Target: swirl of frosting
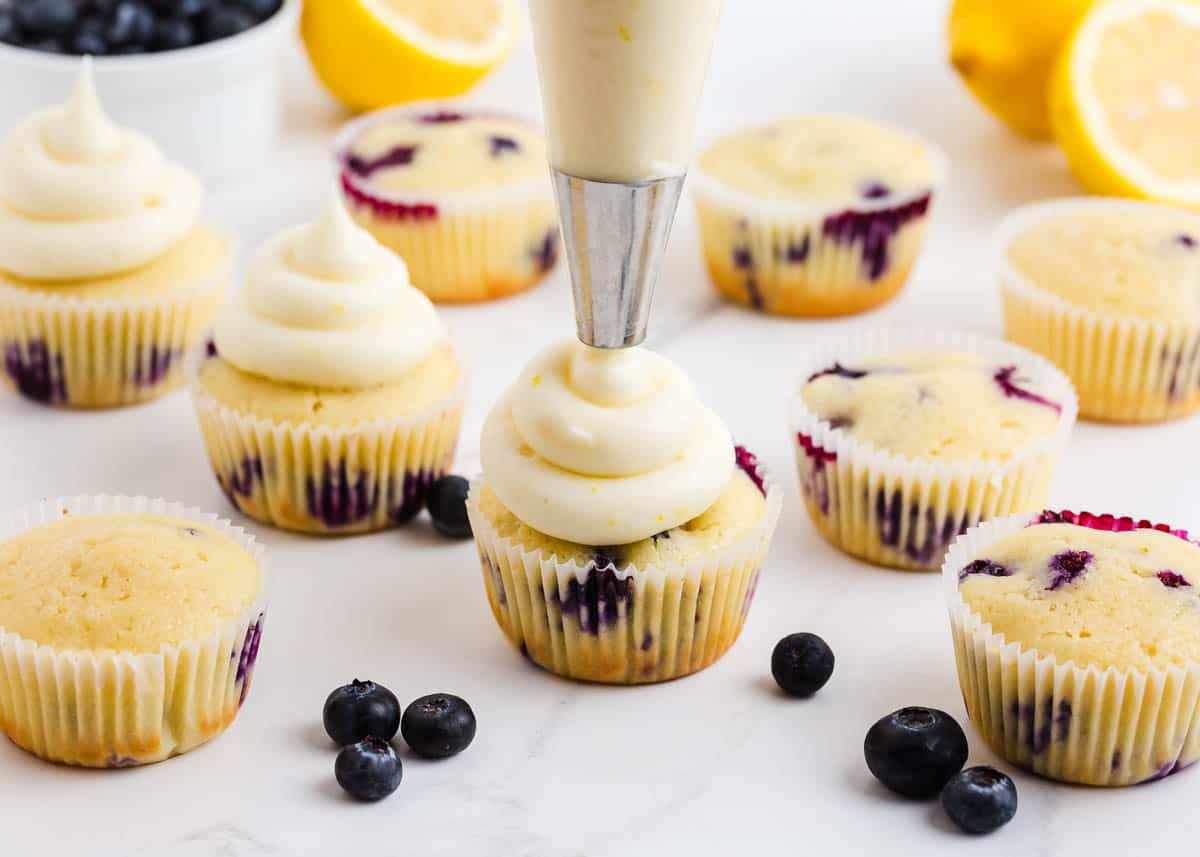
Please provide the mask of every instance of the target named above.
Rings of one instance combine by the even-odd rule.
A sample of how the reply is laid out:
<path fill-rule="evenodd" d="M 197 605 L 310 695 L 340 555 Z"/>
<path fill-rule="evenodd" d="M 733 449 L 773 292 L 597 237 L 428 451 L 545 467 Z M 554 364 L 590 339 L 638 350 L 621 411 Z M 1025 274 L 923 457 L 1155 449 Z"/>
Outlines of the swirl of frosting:
<path fill-rule="evenodd" d="M 40 111 L 18 124 L 0 144 L 0 271 L 33 281 L 53 281 L 103 277 L 136 268 L 160 256 L 185 237 L 199 218 L 203 195 L 199 182 L 182 168 L 166 162 L 156 145 L 144 135 L 117 127 L 105 115 L 96 96 L 89 57 L 84 59 L 71 101 L 64 107 Z"/>
<path fill-rule="evenodd" d="M 552 347 L 534 359 L 489 415 L 484 427 L 481 452 L 485 480 L 504 505 L 527 525 L 550 536 L 586 545 L 601 546 L 632 543 L 685 523 L 708 509 L 720 496 L 732 474 L 735 459 L 732 439 L 717 415 L 702 405 L 692 384 L 676 366 L 663 357 L 640 348 L 604 351 L 572 341 Z"/>
<path fill-rule="evenodd" d="M 333 389 L 353 389 L 383 384 L 397 379 L 425 359 L 447 335 L 429 298 L 411 285 L 404 262 L 354 222 L 336 196 L 317 222 L 287 230 L 266 242 L 251 262 L 245 282 L 229 297 L 216 323 L 215 340 L 220 354 L 239 369 L 277 381 Z"/>

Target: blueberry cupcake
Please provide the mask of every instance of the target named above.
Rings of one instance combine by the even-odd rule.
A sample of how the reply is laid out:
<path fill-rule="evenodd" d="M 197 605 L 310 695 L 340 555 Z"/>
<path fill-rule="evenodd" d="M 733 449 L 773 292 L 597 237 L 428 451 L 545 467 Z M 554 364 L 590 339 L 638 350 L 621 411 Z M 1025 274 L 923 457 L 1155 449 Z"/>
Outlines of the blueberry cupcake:
<path fill-rule="evenodd" d="M 601 351 L 572 341 L 549 348 L 533 360 L 486 418 L 481 447 L 483 474 L 472 486 L 467 508 L 483 567 L 486 591 L 495 618 L 510 641 L 528 658 L 553 673 L 576 679 L 616 684 L 636 684 L 674 679 L 705 668 L 732 647 L 744 624 L 782 503 L 752 454 L 734 446 L 720 418 L 701 404 L 688 378 L 668 360 L 641 348 Z"/>
<path fill-rule="evenodd" d="M 420 511 L 428 485 L 447 470 L 452 460 L 461 419 L 466 375 L 430 300 L 410 285 L 403 261 L 354 223 L 336 198 L 316 223 L 290 229 L 266 242 L 251 263 L 246 278 L 219 314 L 212 344 L 194 357 L 193 396 L 208 454 L 221 488 L 235 508 L 257 520 L 290 530 L 329 534 L 363 532 L 402 523 Z"/>
<path fill-rule="evenodd" d="M 61 499 L 32 506 L 0 520 L 0 730 L 17 745 L 46 760 L 90 767 L 122 767 L 152 763 L 187 752 L 224 731 L 235 719 L 249 691 L 263 630 L 267 581 L 262 548 L 251 536 L 214 516 L 156 499 L 98 496 Z"/>
<path fill-rule="evenodd" d="M 982 520 L 1043 508 L 1078 407 L 1070 381 L 1046 361 L 1015 346 L 969 335 L 923 331 L 873 331 L 813 352 L 802 363 L 801 382 L 792 402 L 792 429 L 803 499 L 815 527 L 834 546 L 875 564 L 922 571 L 939 567 L 947 547 L 956 536 Z"/>
<path fill-rule="evenodd" d="M 1047 357 L 1069 375 L 1079 392 L 1081 414 L 1089 419 L 1126 423 L 1161 421 L 1182 416 L 1200 409 L 1200 237 L 1200 214 L 1151 203 L 1097 199 L 1074 199 L 1035 204 L 1013 213 L 998 229 L 997 252 L 1007 337 Z"/>
<path fill-rule="evenodd" d="M 436 302 L 483 301 L 515 294 L 541 281 L 554 268 L 559 252 L 558 220 L 547 172 L 543 132 L 529 123 L 497 112 L 433 103 L 382 110 L 352 123 L 337 140 L 337 157 L 346 202 L 357 221 L 407 262 L 414 284 Z"/>
<path fill-rule="evenodd" d="M 1160 779 L 1200 759 L 1200 590 L 1200 546 L 1188 540 L 1185 532 L 1121 516 L 1044 512 L 1034 516 L 1020 515 L 984 524 L 961 537 L 950 550 L 943 569 L 959 675 L 968 714 L 993 751 L 1017 765 L 1052 779 L 1098 786 L 1120 786 Z"/>
<path fill-rule="evenodd" d="M 197 178 L 167 160 L 149 138 L 114 125 L 102 111 L 93 86 L 90 60 L 84 59 L 74 94 L 65 107 L 42 110 L 20 123 L 0 142 L 0 372 L 18 392 L 39 402 L 75 407 L 118 406 L 152 399 L 181 384 L 185 350 L 199 342 L 215 314 L 230 273 L 233 254 L 230 242 L 200 222 L 203 193 Z"/>
<path fill-rule="evenodd" d="M 922 247 L 934 194 L 941 179 L 941 158 L 927 144 L 905 133 L 865 119 L 845 116 L 808 115 L 788 118 L 726 136 L 702 153 L 693 172 L 692 184 L 706 261 L 715 286 L 732 300 L 765 312 L 797 316 L 838 316 L 867 310 L 891 300 L 903 287 Z"/>

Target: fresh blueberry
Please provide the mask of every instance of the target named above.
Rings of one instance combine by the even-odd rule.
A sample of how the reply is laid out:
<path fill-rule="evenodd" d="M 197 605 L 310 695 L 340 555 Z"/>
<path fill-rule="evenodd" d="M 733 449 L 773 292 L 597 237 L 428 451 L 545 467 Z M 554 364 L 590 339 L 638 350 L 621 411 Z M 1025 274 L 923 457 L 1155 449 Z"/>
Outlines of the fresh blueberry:
<path fill-rule="evenodd" d="M 235 4 L 252 15 L 259 21 L 264 21 L 278 11 L 282 4 L 282 0 L 234 0 Z"/>
<path fill-rule="evenodd" d="M 185 17 L 168 17 L 159 19 L 156 23 L 154 34 L 151 40 L 151 46 L 154 50 L 161 51 L 182 49 L 194 45 L 196 41 L 195 29 L 190 20 Z"/>
<path fill-rule="evenodd" d="M 163 17 L 190 17 L 207 11 L 211 4 L 211 0 L 151 0 L 156 11 Z"/>
<path fill-rule="evenodd" d="M 809 633 L 796 633 L 785 637 L 779 641 L 773 652 L 771 662 L 772 673 L 779 687 L 791 696 L 802 697 L 812 696 L 826 684 L 833 673 L 835 661 L 834 654 L 826 642 L 819 636 Z"/>
<path fill-rule="evenodd" d="M 147 47 L 154 34 L 156 21 L 153 13 L 143 0 L 122 0 L 115 7 L 109 20 L 105 36 L 110 46 L 116 49 L 131 47 Z"/>
<path fill-rule="evenodd" d="M 82 18 L 71 37 L 70 46 L 74 54 L 99 56 L 108 53 L 109 47 L 106 37 L 106 26 L 103 18 L 97 15 Z"/>
<path fill-rule="evenodd" d="M 237 35 L 253 27 L 256 23 L 254 17 L 243 9 L 227 5 L 215 5 L 203 16 L 200 31 L 202 41 L 209 42 Z"/>
<path fill-rule="evenodd" d="M 403 774 L 401 762 L 391 744 L 380 738 L 370 737 L 344 748 L 338 754 L 335 764 L 335 776 L 340 786 L 353 797 L 363 801 L 377 801 L 389 796 L 399 787 Z"/>
<path fill-rule="evenodd" d="M 401 715 L 400 705 L 395 695 L 387 688 L 370 681 L 360 681 L 356 679 L 350 684 L 336 689 L 328 697 L 323 708 L 323 721 L 325 730 L 331 739 L 340 746 L 349 746 L 369 736 L 387 741 L 394 737 L 399 728 Z"/>
<path fill-rule="evenodd" d="M 23 46 L 33 50 L 48 53 L 67 53 L 66 45 L 62 39 L 58 37 L 46 37 L 25 42 Z"/>
<path fill-rule="evenodd" d="M 1015 815 L 1018 805 L 1018 798 L 1015 783 L 1007 775 L 991 767 L 981 766 L 964 770 L 954 775 L 942 791 L 941 800 L 945 812 L 964 832 L 975 834 L 986 834 L 994 831 L 1010 821 Z"/>
<path fill-rule="evenodd" d="M 75 0 L 27 0 L 16 5 L 15 10 L 18 23 L 31 36 L 57 37 L 65 36 L 76 23 L 79 8 Z"/>
<path fill-rule="evenodd" d="M 431 759 L 447 758 L 455 755 L 467 748 L 475 737 L 476 729 L 475 715 L 466 701 L 452 694 L 434 694 L 418 698 L 405 709 L 400 728 L 404 740 L 417 755 Z"/>
<path fill-rule="evenodd" d="M 22 38 L 22 34 L 13 11 L 9 9 L 0 8 L 0 43 L 13 44 L 19 44 Z"/>
<path fill-rule="evenodd" d="M 962 769 L 968 755 L 967 739 L 959 724 L 946 712 L 922 707 L 907 707 L 894 712 L 876 722 L 867 733 L 864 744 L 866 762 L 872 774 L 891 790 L 906 797 L 929 798 L 936 796 L 949 780 Z"/>
<path fill-rule="evenodd" d="M 469 482 L 461 476 L 443 476 L 430 486 L 427 496 L 426 503 L 436 530 L 449 538 L 460 539 L 470 538 L 472 534 L 471 526 L 467 514 L 466 503 L 469 490 Z"/>

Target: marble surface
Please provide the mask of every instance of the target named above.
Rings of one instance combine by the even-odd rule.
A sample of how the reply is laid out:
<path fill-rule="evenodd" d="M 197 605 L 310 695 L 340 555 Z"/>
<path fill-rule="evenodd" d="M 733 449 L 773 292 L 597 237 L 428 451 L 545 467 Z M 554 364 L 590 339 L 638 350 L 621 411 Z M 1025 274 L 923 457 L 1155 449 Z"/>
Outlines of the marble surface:
<path fill-rule="evenodd" d="M 999 333 L 999 305 L 986 261 L 988 227 L 1007 209 L 1024 201 L 1077 192 L 1058 153 L 1013 139 L 970 101 L 943 62 L 944 0 L 846 0 L 840 3 L 737 0 L 727 4 L 700 121 L 702 140 L 737 123 L 797 110 L 854 110 L 903 124 L 938 142 L 950 157 L 951 173 L 924 260 L 903 297 L 879 312 L 842 322 L 806 323 L 761 317 L 719 302 L 704 281 L 691 211 L 685 203 L 666 262 L 652 324 L 652 343 L 684 366 L 742 443 L 756 450 L 786 489 L 784 516 L 746 630 L 734 650 L 706 673 L 665 686 L 619 689 L 575 685 L 536 671 L 506 646 L 490 616 L 471 544 L 443 542 L 423 519 L 404 531 L 320 542 L 255 527 L 270 548 L 277 584 L 253 692 L 239 721 L 225 736 L 191 755 L 146 769 L 91 773 L 46 765 L 0 741 L 0 853 L 16 855 L 238 855 L 422 854 L 426 857 L 608 857 L 614 855 L 964 854 L 1100 855 L 1183 847 L 1191 839 L 1185 821 L 1200 794 L 1200 772 L 1121 792 L 1064 787 L 1016 773 L 1022 808 L 1012 825 L 988 839 L 970 840 L 951 829 L 935 805 L 900 801 L 875 784 L 862 762 L 862 737 L 874 719 L 904 704 L 944 707 L 964 721 L 938 578 L 873 569 L 841 556 L 817 538 L 799 504 L 784 416 L 795 356 L 812 343 L 850 328 L 926 325 Z M 231 514 L 208 470 L 186 394 L 132 410 L 84 414 L 46 410 L 0 393 L 0 503 L 7 508 L 45 496 L 102 491 L 162 495 Z M 480 721 L 477 742 L 460 758 L 436 764 L 408 759 L 401 790 L 383 805 L 363 806 L 344 800 L 332 778 L 333 752 L 320 731 L 320 708 L 328 690 L 356 676 L 386 683 L 405 701 L 431 691 L 455 691 L 471 701 Z M 1056 506 L 1128 513 L 1197 527 L 1196 419 L 1147 429 L 1080 425 L 1059 474 L 1052 500 Z M 318 90 L 298 50 L 288 57 L 288 142 L 262 171 L 214 194 L 213 209 L 249 243 L 314 212 L 326 190 L 328 135 L 346 117 Z M 478 430 L 488 405 L 533 351 L 572 329 L 565 270 L 528 295 L 493 305 L 450 309 L 444 315 L 474 368 L 459 469 L 476 467 Z M 839 659 L 832 683 L 811 702 L 789 701 L 775 692 L 767 666 L 774 641 L 796 630 L 811 630 L 828 638 Z M 484 85 L 479 97 L 535 114 L 538 107 L 528 38 L 513 61 Z M 996 763 L 968 725 L 973 763 Z"/>

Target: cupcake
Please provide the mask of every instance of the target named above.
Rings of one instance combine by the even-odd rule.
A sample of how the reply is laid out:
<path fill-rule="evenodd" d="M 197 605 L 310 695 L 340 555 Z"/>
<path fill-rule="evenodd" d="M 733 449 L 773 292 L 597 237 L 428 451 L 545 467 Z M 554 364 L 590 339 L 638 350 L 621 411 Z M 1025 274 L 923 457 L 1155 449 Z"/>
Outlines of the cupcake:
<path fill-rule="evenodd" d="M 1064 512 L 1010 517 L 975 528 L 953 544 L 943 568 L 959 675 L 969 716 L 993 751 L 1015 764 L 1052 779 L 1098 786 L 1119 786 L 1160 779 L 1200 759 L 1200 589 L 1200 548 L 1181 531 L 1132 519 Z"/>
<path fill-rule="evenodd" d="M 129 404 L 156 398 L 181 383 L 184 352 L 200 341 L 215 314 L 230 273 L 233 254 L 230 242 L 200 222 L 203 191 L 193 175 L 166 160 L 155 144 L 142 134 L 115 126 L 102 111 L 94 90 L 90 60 L 84 59 L 73 96 L 65 107 L 43 110 L 20 123 L 0 143 L 0 372 L 22 395 L 41 402 L 74 407 L 102 407 Z"/>
<path fill-rule="evenodd" d="M 212 343 L 193 360 L 193 395 L 204 441 L 219 484 L 233 506 L 254 519 L 283 528 L 310 533 L 352 533 L 379 529 L 406 521 L 420 510 L 427 487 L 450 467 L 462 415 L 464 371 L 430 300 L 410 285 L 404 262 L 354 223 L 336 198 L 316 223 L 290 229 L 268 241 L 252 260 L 245 280 L 221 310 Z"/>
<path fill-rule="evenodd" d="M 33 506 L 0 521 L 0 730 L 19 746 L 46 760 L 90 767 L 122 767 L 152 763 L 187 752 L 224 731 L 236 717 L 248 694 L 262 636 L 267 581 L 262 548 L 252 537 L 217 517 L 155 499 L 100 496 L 62 499 Z"/>
<path fill-rule="evenodd" d="M 691 177 L 704 252 L 713 283 L 730 299 L 762 311 L 793 316 L 839 316 L 877 307 L 894 297 L 906 282 L 923 242 L 934 192 L 941 179 L 940 158 L 928 145 L 903 132 L 861 118 L 813 115 L 788 118 L 724 137 L 701 155 Z"/>
<path fill-rule="evenodd" d="M 338 139 L 337 156 L 346 203 L 357 221 L 407 262 L 415 285 L 438 303 L 491 300 L 513 294 L 539 283 L 554 267 L 559 251 L 558 219 L 547 173 L 545 145 L 541 131 L 530 123 L 495 112 L 431 104 L 383 110 L 352 123 Z"/>
<path fill-rule="evenodd" d="M 497 622 L 514 646 L 543 669 L 570 678 L 616 684 L 657 682 L 690 674 L 711 664 L 733 645 L 745 621 L 782 502 L 752 454 L 734 446 L 720 418 L 701 404 L 688 378 L 667 359 L 639 348 L 603 352 L 572 341 L 549 348 L 532 361 L 487 417 L 481 442 L 482 476 L 472 484 L 467 508 L 481 559 L 487 596 Z"/>
<path fill-rule="evenodd" d="M 1069 380 L 1044 360 L 1017 347 L 969 335 L 922 331 L 872 331 L 810 354 L 802 363 L 801 384 L 793 399 L 792 426 L 803 498 L 814 525 L 831 544 L 857 557 L 884 566 L 918 570 L 937 569 L 951 540 L 981 520 L 1040 509 L 1046 502 L 1053 475 L 1076 416 L 1077 401 Z"/>
<path fill-rule="evenodd" d="M 999 228 L 996 242 L 1007 337 L 1047 357 L 1067 373 L 1078 389 L 1081 415 L 1090 419 L 1127 423 L 1159 421 L 1184 416 L 1200 408 L 1200 226 L 1200 215 L 1151 203 L 1078 198 L 1037 204 L 1015 211 Z"/>

